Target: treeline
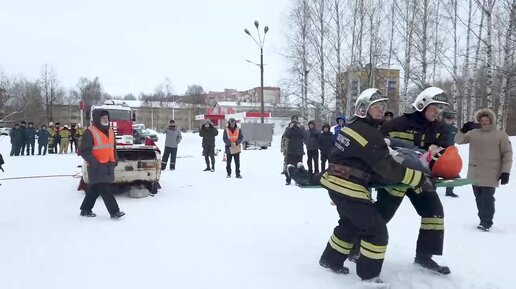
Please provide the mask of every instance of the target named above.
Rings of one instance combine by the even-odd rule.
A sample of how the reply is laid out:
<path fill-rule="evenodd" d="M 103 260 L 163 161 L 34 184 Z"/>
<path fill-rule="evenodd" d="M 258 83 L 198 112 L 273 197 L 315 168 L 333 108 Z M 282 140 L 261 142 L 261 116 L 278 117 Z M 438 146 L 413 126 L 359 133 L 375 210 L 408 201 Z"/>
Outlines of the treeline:
<path fill-rule="evenodd" d="M 284 55 L 289 64 L 288 75 L 284 82 L 285 93 L 297 100 L 300 106 L 317 105 L 325 109 L 329 115 L 336 111 L 350 114 L 352 104 L 350 79 L 336 81 L 341 73 L 366 72 L 365 81 L 360 82 L 360 90 L 378 85 L 382 81 L 374 71 L 380 68 L 399 69 L 401 74 L 400 97 L 400 111 L 404 110 L 416 94 L 426 87 L 434 85 L 440 86 L 448 92 L 451 99 L 451 110 L 457 112 L 459 123 L 472 118 L 473 112 L 480 107 L 489 107 L 497 113 L 499 127 L 504 129 L 516 92 L 516 0 L 307 0 L 292 0 L 285 23 L 287 44 Z"/>
<path fill-rule="evenodd" d="M 29 119 L 37 123 L 47 123 L 54 120 L 55 105 L 78 105 L 81 100 L 85 103 L 86 111 L 91 105 L 102 103 L 105 99 L 139 100 L 150 105 L 150 102 L 159 102 L 163 103 L 182 102 L 205 106 L 204 90 L 201 85 L 190 85 L 184 94 L 177 95 L 173 93 L 172 84 L 168 78 L 157 85 L 153 93 L 141 93 L 137 96 L 130 93 L 123 96 L 112 95 L 104 90 L 98 77 L 91 79 L 81 76 L 75 87 L 67 89 L 61 83 L 55 69 L 50 64 L 44 64 L 41 69 L 40 77 L 32 81 L 21 76 L 13 76 L 4 71 L 0 70 L 0 123 L 11 123 Z"/>

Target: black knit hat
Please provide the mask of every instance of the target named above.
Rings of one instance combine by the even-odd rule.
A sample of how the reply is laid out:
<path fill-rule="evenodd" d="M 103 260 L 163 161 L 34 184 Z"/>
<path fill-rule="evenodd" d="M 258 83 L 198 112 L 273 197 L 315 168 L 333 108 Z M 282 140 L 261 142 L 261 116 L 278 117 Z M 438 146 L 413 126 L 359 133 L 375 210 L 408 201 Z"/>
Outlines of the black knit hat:
<path fill-rule="evenodd" d="M 442 111 L 443 118 L 450 119 L 454 119 L 455 117 L 455 112 L 448 111 L 444 111 L 443 113 Z"/>

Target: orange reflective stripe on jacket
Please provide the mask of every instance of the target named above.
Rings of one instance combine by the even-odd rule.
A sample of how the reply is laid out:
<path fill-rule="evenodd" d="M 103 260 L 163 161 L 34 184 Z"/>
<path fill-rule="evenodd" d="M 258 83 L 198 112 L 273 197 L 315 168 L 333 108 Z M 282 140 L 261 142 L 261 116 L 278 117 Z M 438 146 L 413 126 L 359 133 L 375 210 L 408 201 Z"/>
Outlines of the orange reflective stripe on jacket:
<path fill-rule="evenodd" d="M 236 128 L 233 133 L 229 128 L 226 128 L 227 135 L 230 142 L 232 143 L 236 143 L 238 139 L 239 134 L 239 130 L 240 129 Z"/>
<path fill-rule="evenodd" d="M 92 133 L 93 139 L 92 155 L 101 163 L 115 162 L 114 150 L 115 142 L 114 131 L 110 128 L 108 132 L 109 137 L 97 128 L 95 126 L 91 126 L 87 129 Z"/>

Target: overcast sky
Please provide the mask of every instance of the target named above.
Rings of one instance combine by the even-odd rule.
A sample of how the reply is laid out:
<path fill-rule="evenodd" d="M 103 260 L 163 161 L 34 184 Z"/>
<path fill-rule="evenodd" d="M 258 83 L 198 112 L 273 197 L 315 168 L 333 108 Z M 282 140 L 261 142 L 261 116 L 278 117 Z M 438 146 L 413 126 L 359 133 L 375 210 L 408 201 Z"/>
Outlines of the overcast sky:
<path fill-rule="evenodd" d="M 22 75 L 30 80 L 38 78 L 43 64 L 48 63 L 54 67 L 63 86 L 68 89 L 75 86 L 81 76 L 91 78 L 98 76 L 106 92 L 115 95 L 124 95 L 128 93 L 152 92 L 157 85 L 169 77 L 175 93 L 183 93 L 189 84 L 200 84 L 207 90 L 221 90 L 225 88 L 246 89 L 260 85 L 259 68 L 244 61 L 247 59 L 259 63 L 259 48 L 242 30 L 247 27 L 255 34 L 254 19 L 260 20 L 260 31 L 267 24 L 270 28 L 265 43 L 265 85 L 277 86 L 285 70 L 285 62 L 280 54 L 284 46 L 284 30 L 282 18 L 287 12 L 289 0 L 146 0 L 142 1 L 128 0 L 0 0 L 0 33 L 2 40 L 0 46 L 0 69 L 9 75 Z"/>

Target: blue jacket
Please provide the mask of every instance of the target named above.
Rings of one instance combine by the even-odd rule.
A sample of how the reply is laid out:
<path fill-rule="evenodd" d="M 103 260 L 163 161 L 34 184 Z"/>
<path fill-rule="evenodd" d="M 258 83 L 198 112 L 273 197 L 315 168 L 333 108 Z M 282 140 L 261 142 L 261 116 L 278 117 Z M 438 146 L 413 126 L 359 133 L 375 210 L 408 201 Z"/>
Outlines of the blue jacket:
<path fill-rule="evenodd" d="M 38 141 L 39 144 L 44 144 L 44 145 L 48 144 L 49 135 L 48 129 L 44 128 L 44 129 L 42 128 L 37 131 Z"/>
<path fill-rule="evenodd" d="M 455 136 L 458 130 L 458 128 L 456 126 L 448 124 L 445 124 L 448 130 L 449 143 L 451 144 L 455 144 Z"/>
<path fill-rule="evenodd" d="M 345 122 L 345 117 L 341 115 L 339 116 L 338 116 L 336 120 L 337 124 L 337 126 L 335 128 L 334 134 L 333 139 L 334 137 L 334 143 L 337 139 L 337 137 L 341 130 L 343 126 L 345 126 L 345 123 L 342 127 L 340 124 L 339 126 L 339 120 L 343 120 Z"/>
<path fill-rule="evenodd" d="M 36 130 L 34 127 L 26 127 L 24 131 L 25 142 L 27 143 L 31 143 L 35 142 Z"/>

